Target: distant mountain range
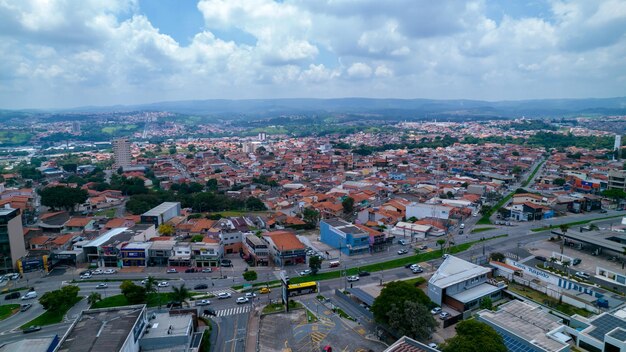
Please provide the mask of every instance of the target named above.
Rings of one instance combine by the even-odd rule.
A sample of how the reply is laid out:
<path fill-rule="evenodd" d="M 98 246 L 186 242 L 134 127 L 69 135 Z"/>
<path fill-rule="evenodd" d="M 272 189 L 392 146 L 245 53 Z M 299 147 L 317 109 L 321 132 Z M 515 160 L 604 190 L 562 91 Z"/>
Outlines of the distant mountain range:
<path fill-rule="evenodd" d="M 265 99 L 231 100 L 216 99 L 162 102 L 136 105 L 121 105 L 98 107 L 83 107 L 46 111 L 54 113 L 100 113 L 130 111 L 166 111 L 183 114 L 212 116 L 267 117 L 286 115 L 326 115 L 349 114 L 364 115 L 386 119 L 401 118 L 417 119 L 430 118 L 480 117 L 485 118 L 492 117 L 509 118 L 526 116 L 530 118 L 545 117 L 557 117 L 583 115 L 626 115 L 626 97 L 586 99 L 557 99 L 506 101 L 453 100 L 344 98 L 330 99 Z"/>

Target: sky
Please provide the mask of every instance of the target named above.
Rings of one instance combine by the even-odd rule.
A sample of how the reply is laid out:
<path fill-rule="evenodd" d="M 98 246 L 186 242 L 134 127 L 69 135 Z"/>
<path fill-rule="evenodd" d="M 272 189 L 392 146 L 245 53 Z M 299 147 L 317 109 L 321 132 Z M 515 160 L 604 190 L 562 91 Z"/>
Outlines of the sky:
<path fill-rule="evenodd" d="M 511 0 L 476 1 L 440 0 L 283 0 L 0 0 L 0 108 L 53 108 L 146 103 L 164 101 L 206 99 L 327 98 L 354 97 L 507 100 L 626 96 L 626 0 L 523 1 Z"/>

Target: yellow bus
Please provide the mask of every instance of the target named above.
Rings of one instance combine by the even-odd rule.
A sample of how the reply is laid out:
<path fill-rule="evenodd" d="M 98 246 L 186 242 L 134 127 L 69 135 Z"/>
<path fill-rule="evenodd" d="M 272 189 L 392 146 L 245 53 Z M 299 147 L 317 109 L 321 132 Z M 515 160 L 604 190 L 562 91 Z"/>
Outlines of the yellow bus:
<path fill-rule="evenodd" d="M 310 281 L 312 282 L 307 282 L 296 284 L 291 284 L 287 286 L 288 295 L 291 297 L 292 296 L 307 294 L 312 293 L 316 293 L 318 290 L 318 283 L 314 281 Z"/>

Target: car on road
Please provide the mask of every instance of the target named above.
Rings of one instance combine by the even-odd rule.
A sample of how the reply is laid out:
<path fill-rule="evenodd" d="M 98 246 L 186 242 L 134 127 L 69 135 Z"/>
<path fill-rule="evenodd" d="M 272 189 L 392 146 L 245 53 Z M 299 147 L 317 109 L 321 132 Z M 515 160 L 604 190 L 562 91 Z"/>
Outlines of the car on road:
<path fill-rule="evenodd" d="M 439 318 L 443 320 L 444 320 L 450 317 L 451 316 L 450 313 L 446 312 L 442 312 L 439 314 Z"/>
<path fill-rule="evenodd" d="M 299 274 L 300 276 L 304 276 L 309 275 L 313 272 L 309 269 L 305 269 L 307 270 L 300 271 Z"/>
<path fill-rule="evenodd" d="M 240 297 L 238 299 L 237 297 L 236 303 L 238 304 L 242 304 L 250 302 L 248 301 L 250 300 L 246 297 Z"/>
<path fill-rule="evenodd" d="M 169 282 L 165 281 L 161 281 L 163 282 L 159 282 L 157 286 L 160 287 L 167 287 L 169 286 Z"/>
<path fill-rule="evenodd" d="M 441 313 L 442 309 L 440 307 L 436 307 L 434 308 L 429 312 L 434 315 L 437 314 Z"/>
<path fill-rule="evenodd" d="M 587 280 L 590 278 L 590 275 L 584 272 L 579 271 L 574 274 L 574 275 L 579 278 Z"/>
<path fill-rule="evenodd" d="M 32 304 L 28 303 L 30 304 L 25 304 L 21 305 L 20 310 L 20 312 L 24 312 L 31 308 L 32 306 Z"/>
<path fill-rule="evenodd" d="M 99 283 L 96 288 L 99 289 L 106 289 L 108 286 L 108 284 L 106 283 Z"/>
<path fill-rule="evenodd" d="M 115 274 L 117 271 L 114 269 L 106 269 L 103 273 L 107 275 Z"/>
<path fill-rule="evenodd" d="M 435 349 L 439 348 L 437 347 L 439 346 L 435 343 L 432 343 L 432 342 L 428 344 L 428 347 Z"/>
<path fill-rule="evenodd" d="M 358 275 L 359 276 L 363 277 L 368 276 L 372 275 L 369 273 L 371 272 L 365 271 L 363 271 L 359 270 Z"/>
<path fill-rule="evenodd" d="M 203 268 L 201 272 L 204 273 L 211 273 L 212 271 L 212 269 L 210 268 Z"/>
<path fill-rule="evenodd" d="M 357 281 L 359 280 L 359 276 L 355 275 L 351 275 L 353 276 L 348 276 L 347 279 L 348 282 L 352 282 Z"/>
<path fill-rule="evenodd" d="M 100 275 L 104 273 L 105 272 L 101 269 L 96 269 L 90 274 L 95 275 Z"/>
<path fill-rule="evenodd" d="M 465 228 L 465 224 L 463 223 L 460 224 L 460 229 L 464 229 Z"/>
<path fill-rule="evenodd" d="M 215 310 L 211 309 L 204 309 L 203 314 L 209 316 L 216 316 L 216 314 Z"/>
<path fill-rule="evenodd" d="M 166 273 L 177 273 L 178 271 L 174 268 L 169 268 L 171 269 L 167 269 Z"/>
<path fill-rule="evenodd" d="M 407 240 L 401 239 L 398 241 L 398 245 L 399 244 L 403 246 L 407 244 L 409 242 L 405 241 Z"/>
<path fill-rule="evenodd" d="M 405 249 L 401 249 L 397 251 L 397 254 L 400 255 L 407 254 L 408 252 L 409 251 Z"/>
<path fill-rule="evenodd" d="M 412 266 L 416 265 L 414 264 L 409 263 L 407 264 L 403 267 L 408 268 L 410 269 Z"/>
<path fill-rule="evenodd" d="M 203 299 L 204 300 L 196 301 L 196 306 L 202 306 L 209 305 L 212 303 L 209 300 Z"/>
<path fill-rule="evenodd" d="M 37 298 L 37 294 L 36 291 L 30 291 L 25 294 L 25 295 L 21 297 L 21 300 L 25 300 Z"/>
<path fill-rule="evenodd" d="M 208 289 L 208 285 L 206 284 L 199 284 L 195 286 L 194 285 L 194 290 L 199 290 Z"/>
<path fill-rule="evenodd" d="M 18 273 L 15 273 L 7 275 L 8 277 L 8 279 L 13 280 L 17 280 L 22 276 Z"/>
<path fill-rule="evenodd" d="M 408 267 L 412 270 L 416 268 L 421 268 L 419 264 L 412 264 Z"/>
<path fill-rule="evenodd" d="M 231 294 L 227 292 L 220 292 L 222 293 L 218 293 L 217 297 L 219 298 L 217 299 L 226 299 L 231 297 Z"/>
<path fill-rule="evenodd" d="M 424 250 L 428 248 L 427 245 L 421 245 L 417 247 L 417 249 L 422 250 Z"/>
<path fill-rule="evenodd" d="M 271 291 L 271 289 L 267 287 L 262 287 L 259 291 L 260 294 L 269 294 Z"/>
<path fill-rule="evenodd" d="M 256 297 L 256 294 L 252 292 L 247 292 L 245 295 L 246 298 L 252 298 Z"/>
<path fill-rule="evenodd" d="M 413 267 L 415 268 L 411 268 L 412 273 L 416 274 L 424 272 L 422 271 L 424 270 L 420 267 Z"/>
<path fill-rule="evenodd" d="M 41 327 L 36 325 L 33 325 L 23 330 L 23 333 L 29 333 L 36 332 L 41 330 Z"/>
<path fill-rule="evenodd" d="M 21 295 L 20 292 L 14 292 L 10 293 L 5 296 L 5 300 L 8 300 L 20 298 Z"/>
<path fill-rule="evenodd" d="M 85 273 L 81 275 L 80 274 L 80 279 L 89 279 L 93 276 L 89 273 Z"/>

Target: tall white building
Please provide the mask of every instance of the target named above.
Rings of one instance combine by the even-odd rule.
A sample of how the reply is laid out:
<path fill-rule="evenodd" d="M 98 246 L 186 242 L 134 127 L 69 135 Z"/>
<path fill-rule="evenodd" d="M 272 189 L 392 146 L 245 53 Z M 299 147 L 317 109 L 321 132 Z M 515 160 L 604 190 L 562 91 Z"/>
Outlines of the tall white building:
<path fill-rule="evenodd" d="M 119 138 L 112 141 L 112 146 L 114 154 L 114 169 L 121 167 L 129 167 L 131 164 L 130 141 L 126 138 Z"/>

